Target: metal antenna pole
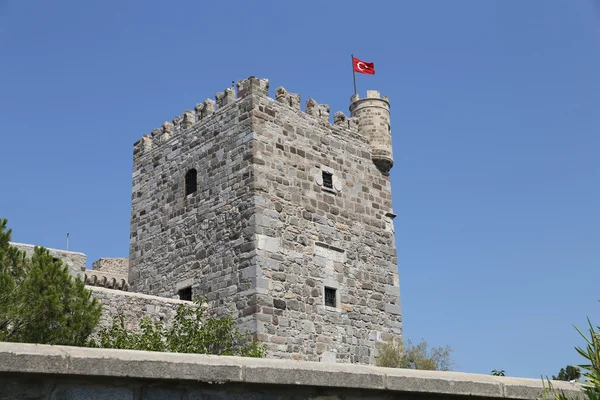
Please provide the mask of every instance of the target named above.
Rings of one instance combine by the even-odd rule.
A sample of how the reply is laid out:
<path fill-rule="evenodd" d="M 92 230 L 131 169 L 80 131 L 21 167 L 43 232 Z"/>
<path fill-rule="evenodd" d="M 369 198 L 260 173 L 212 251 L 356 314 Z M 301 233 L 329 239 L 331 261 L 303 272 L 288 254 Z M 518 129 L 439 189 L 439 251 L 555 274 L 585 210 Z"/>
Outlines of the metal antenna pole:
<path fill-rule="evenodd" d="M 66 249 L 68 252 L 69 246 L 69 233 L 67 233 L 66 236 Z"/>

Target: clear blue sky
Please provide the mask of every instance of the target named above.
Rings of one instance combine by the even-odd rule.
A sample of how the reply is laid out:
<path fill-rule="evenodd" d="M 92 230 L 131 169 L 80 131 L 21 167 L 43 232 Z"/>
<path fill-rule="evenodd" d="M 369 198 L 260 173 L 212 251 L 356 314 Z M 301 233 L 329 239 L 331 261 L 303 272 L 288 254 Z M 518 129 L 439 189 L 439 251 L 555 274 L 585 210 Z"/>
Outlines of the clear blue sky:
<path fill-rule="evenodd" d="M 332 112 L 347 111 L 352 88 L 350 53 L 375 63 L 376 76 L 357 76 L 359 92 L 377 88 L 390 96 L 395 163 L 392 176 L 405 337 L 453 347 L 458 370 L 488 374 L 493 369 L 505 369 L 509 375 L 531 377 L 555 373 L 568 363 L 580 362 L 572 346 L 582 343 L 571 324 L 584 325 L 586 315 L 600 323 L 600 121 L 600 7 L 591 0 L 487 1 L 190 1 L 44 1 L 0 0 L 0 169 L 2 173 L 0 216 L 8 218 L 16 241 L 63 248 L 67 231 L 71 234 L 71 250 L 87 253 L 89 266 L 98 257 L 128 257 L 132 146 L 142 135 L 240 79 L 253 75 L 270 79 L 272 96 L 278 85 L 331 106 Z"/>

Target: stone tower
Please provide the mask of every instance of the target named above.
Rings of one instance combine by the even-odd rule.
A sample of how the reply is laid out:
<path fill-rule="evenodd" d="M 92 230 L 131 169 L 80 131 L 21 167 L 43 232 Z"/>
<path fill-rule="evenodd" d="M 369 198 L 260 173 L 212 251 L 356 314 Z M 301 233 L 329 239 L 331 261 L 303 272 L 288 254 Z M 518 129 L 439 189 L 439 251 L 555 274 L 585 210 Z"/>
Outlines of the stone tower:
<path fill-rule="evenodd" d="M 356 93 L 353 97 L 352 95 L 350 109 L 352 117 L 356 117 L 359 125 L 359 132 L 366 137 L 369 141 L 371 149 L 371 157 L 374 163 L 383 174 L 388 174 L 393 165 L 393 158 L 391 138 L 390 111 L 390 106 L 386 96 L 382 99 L 379 92 L 374 90 L 368 90 L 366 99 L 360 99 Z"/>
<path fill-rule="evenodd" d="M 269 81 L 252 77 L 237 83 L 237 96 L 231 88 L 216 94 L 216 102 L 209 99 L 141 138 L 134 146 L 129 284 L 134 292 L 187 299 L 193 294 L 206 297 L 214 314 L 233 314 L 241 327 L 249 330 L 268 346 L 270 357 L 303 359 L 318 361 L 374 363 L 378 342 L 401 335 L 401 318 L 390 179 L 388 173 L 393 164 L 389 118 L 389 102 L 375 91 L 369 91 L 365 100 L 353 95 L 350 108 L 352 117 L 336 112 L 331 123 L 328 106 L 308 98 L 304 112 L 300 108 L 300 96 L 278 87 L 275 99 L 269 98 Z"/>

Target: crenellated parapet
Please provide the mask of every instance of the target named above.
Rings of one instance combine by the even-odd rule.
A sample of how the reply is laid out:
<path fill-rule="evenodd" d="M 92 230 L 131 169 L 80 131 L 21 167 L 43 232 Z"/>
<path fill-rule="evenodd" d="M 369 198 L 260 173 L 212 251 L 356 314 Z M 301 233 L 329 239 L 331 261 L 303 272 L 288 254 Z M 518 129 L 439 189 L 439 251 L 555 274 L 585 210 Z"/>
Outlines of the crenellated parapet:
<path fill-rule="evenodd" d="M 330 108 L 328 104 L 320 104 L 313 98 L 309 98 L 305 103 L 304 114 L 314 117 L 326 124 L 331 124 L 330 118 Z M 276 101 L 289 107 L 298 112 L 302 112 L 300 105 L 300 95 L 298 94 L 288 92 L 284 87 L 278 87 L 276 90 Z M 351 117 L 347 117 L 343 112 L 339 111 L 333 115 L 333 126 L 346 130 L 348 130 L 352 133 L 359 133 L 357 118 Z"/>
<path fill-rule="evenodd" d="M 255 95 L 264 96 L 268 97 L 270 84 L 268 79 L 260 79 L 252 76 L 247 79 L 238 81 L 236 85 L 238 92 L 238 99 L 242 99 L 247 97 L 251 95 Z"/>
<path fill-rule="evenodd" d="M 233 89 L 234 88 L 227 88 L 222 92 L 218 92 L 215 97 L 218 108 L 222 108 L 226 106 L 235 102 L 236 100 L 235 93 Z"/>
<path fill-rule="evenodd" d="M 350 130 L 352 132 L 358 133 L 358 122 L 357 118 L 351 117 L 347 117 L 343 112 L 339 111 L 333 115 L 334 125 Z"/>
<path fill-rule="evenodd" d="M 151 136 L 147 135 L 143 135 L 141 139 L 134 143 L 134 150 L 133 154 L 134 156 L 134 160 L 138 159 L 140 157 L 144 154 L 149 153 L 152 149 L 152 144 L 153 140 Z"/>
<path fill-rule="evenodd" d="M 282 87 L 278 87 L 276 90 L 276 101 L 284 104 L 295 110 L 300 111 L 300 94 L 289 93 L 286 89 Z"/>
<path fill-rule="evenodd" d="M 367 91 L 367 98 L 361 100 L 356 93 L 351 99 L 351 116 L 347 116 L 341 111 L 336 112 L 331 118 L 331 111 L 328 104 L 321 104 L 312 98 L 308 98 L 303 111 L 301 107 L 301 98 L 299 94 L 289 92 L 283 87 L 278 87 L 275 92 L 275 101 L 295 111 L 317 119 L 322 124 L 329 124 L 341 133 L 346 130 L 353 134 L 358 134 L 369 140 L 376 155 L 373 159 L 383 172 L 387 173 L 393 163 L 391 152 L 391 137 L 389 131 L 389 103 L 386 97 L 380 99 L 378 91 Z M 189 109 L 157 128 L 134 144 L 134 161 L 158 147 L 198 124 L 207 123 L 213 118 L 217 117 L 221 111 L 227 109 L 241 100 L 255 96 L 268 98 L 270 84 L 268 79 L 260 79 L 252 76 L 236 83 L 237 94 L 233 87 L 229 87 L 215 94 L 214 100 L 208 98 L 195 106 L 193 110 Z"/>
<path fill-rule="evenodd" d="M 213 115 L 215 111 L 216 107 L 216 102 L 208 98 L 201 103 L 195 106 L 195 110 L 196 120 L 200 121 L 209 117 Z"/>
<path fill-rule="evenodd" d="M 150 135 L 144 135 L 139 141 L 134 144 L 134 161 L 161 145 L 169 141 L 181 133 L 200 123 L 206 122 L 216 114 L 232 105 L 238 100 L 248 97 L 252 94 L 268 96 L 269 81 L 265 79 L 260 79 L 253 77 L 237 82 L 238 93 L 236 98 L 236 92 L 233 87 L 229 87 L 220 92 L 216 93 L 215 100 L 208 98 L 194 107 L 194 110 L 186 110 L 180 115 L 176 116 L 170 121 L 165 121 L 161 127 L 153 129 Z"/>
<path fill-rule="evenodd" d="M 313 98 L 309 98 L 306 103 L 305 112 L 309 115 L 314 116 L 324 121 L 329 122 L 329 117 L 330 109 L 327 104 L 320 104 L 316 102 Z"/>
<path fill-rule="evenodd" d="M 129 288 L 128 279 L 127 275 L 112 273 L 96 270 L 86 270 L 83 277 L 84 281 L 87 286 L 94 286 L 103 287 L 111 289 L 127 291 Z"/>

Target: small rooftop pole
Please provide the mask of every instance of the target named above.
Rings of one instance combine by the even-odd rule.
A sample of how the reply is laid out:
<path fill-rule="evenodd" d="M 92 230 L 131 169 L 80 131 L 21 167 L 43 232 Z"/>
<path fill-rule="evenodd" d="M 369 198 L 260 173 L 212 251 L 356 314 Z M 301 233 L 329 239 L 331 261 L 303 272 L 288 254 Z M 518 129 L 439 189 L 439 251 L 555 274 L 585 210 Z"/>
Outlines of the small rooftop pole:
<path fill-rule="evenodd" d="M 68 252 L 69 246 L 69 233 L 67 233 L 66 236 L 66 249 Z"/>
<path fill-rule="evenodd" d="M 353 79 L 354 87 L 354 95 L 358 94 L 357 93 L 356 84 L 355 72 L 354 65 L 354 58 L 353 54 L 351 54 L 352 62 Z"/>

